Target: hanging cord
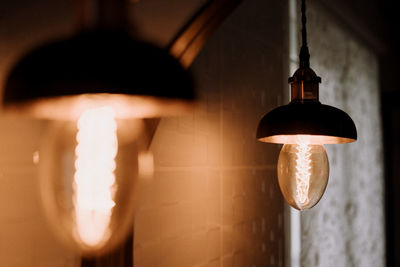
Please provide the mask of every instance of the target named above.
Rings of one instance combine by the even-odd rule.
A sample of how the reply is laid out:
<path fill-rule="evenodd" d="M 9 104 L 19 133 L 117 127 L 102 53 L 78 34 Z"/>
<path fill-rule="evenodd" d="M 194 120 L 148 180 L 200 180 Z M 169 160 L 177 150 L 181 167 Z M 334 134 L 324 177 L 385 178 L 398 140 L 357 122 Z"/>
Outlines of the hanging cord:
<path fill-rule="evenodd" d="M 309 60 L 310 56 L 307 44 L 307 38 L 306 21 L 307 23 L 306 14 L 306 9 L 305 0 L 301 0 L 301 10 L 302 18 L 301 16 L 302 26 L 302 44 L 299 57 L 300 61 L 300 67 L 306 67 L 308 68 L 310 64 L 309 65 Z"/>
<path fill-rule="evenodd" d="M 306 23 L 307 21 L 305 12 L 306 7 L 305 4 L 305 0 L 302 0 L 301 7 L 301 11 L 302 15 L 301 19 L 302 23 L 302 44 L 303 46 L 307 46 L 307 36 Z"/>

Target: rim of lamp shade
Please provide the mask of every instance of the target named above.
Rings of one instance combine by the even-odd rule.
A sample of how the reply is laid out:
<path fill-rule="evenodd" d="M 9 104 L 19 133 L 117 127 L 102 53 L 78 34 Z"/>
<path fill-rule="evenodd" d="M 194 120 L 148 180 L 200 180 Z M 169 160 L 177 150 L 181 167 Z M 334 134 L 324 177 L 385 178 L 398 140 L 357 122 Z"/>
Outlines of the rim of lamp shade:
<path fill-rule="evenodd" d="M 195 94 L 192 80 L 187 70 L 183 68 L 179 62 L 164 50 L 149 44 L 134 39 L 122 30 L 94 30 L 81 33 L 71 38 L 50 43 L 33 50 L 21 59 L 12 70 L 5 84 L 3 95 L 3 106 L 6 111 L 19 113 L 45 119 L 75 119 L 85 108 L 108 105 L 115 109 L 118 118 L 167 116 L 182 113 L 192 108 L 195 100 Z"/>
<path fill-rule="evenodd" d="M 295 144 L 300 142 L 307 142 L 313 144 L 329 144 L 348 143 L 356 141 L 357 137 L 357 132 L 355 124 L 349 115 L 345 112 L 337 108 L 317 102 L 304 102 L 300 103 L 292 102 L 288 104 L 274 109 L 266 114 L 261 120 L 258 126 L 257 133 L 257 140 L 264 142 L 286 144 Z"/>

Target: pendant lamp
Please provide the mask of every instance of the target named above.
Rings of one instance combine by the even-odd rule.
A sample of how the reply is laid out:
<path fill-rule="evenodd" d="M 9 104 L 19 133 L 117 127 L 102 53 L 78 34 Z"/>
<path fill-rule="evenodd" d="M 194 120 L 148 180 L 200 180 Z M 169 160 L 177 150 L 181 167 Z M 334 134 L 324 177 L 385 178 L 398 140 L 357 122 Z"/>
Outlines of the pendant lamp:
<path fill-rule="evenodd" d="M 100 106 L 107 105 L 112 106 L 119 117 L 127 118 L 132 117 L 152 117 L 179 114 L 192 106 L 195 97 L 191 78 L 178 61 L 168 54 L 166 50 L 157 47 L 151 44 L 139 41 L 130 35 L 127 28 L 127 13 L 128 7 L 125 0 L 96 0 L 97 14 L 90 15 L 98 18 L 95 22 L 86 22 L 78 34 L 69 38 L 48 43 L 40 46 L 26 54 L 16 65 L 12 70 L 7 79 L 3 95 L 3 106 L 6 111 L 21 113 L 39 118 L 62 119 L 74 119 L 89 106 Z M 85 4 L 90 0 L 81 0 L 77 3 Z"/>
<path fill-rule="evenodd" d="M 144 121 L 138 119 L 181 114 L 192 108 L 195 98 L 193 84 L 189 74 L 168 52 L 153 45 L 138 40 L 131 36 L 127 28 L 127 4 L 125 0 L 93 0 L 92 6 L 98 7 L 96 12 L 83 17 L 83 25 L 79 33 L 73 36 L 39 46 L 26 54 L 11 71 L 6 81 L 2 99 L 4 111 L 42 119 L 49 119 L 54 121 L 48 130 L 40 152 L 39 171 L 42 201 L 48 220 L 60 240 L 85 256 L 97 256 L 113 249 L 122 243 L 131 230 L 135 196 L 134 192 L 135 182 L 140 174 L 140 158 L 145 149 L 139 143 Z M 77 2 L 80 7 L 88 6 L 89 0 L 82 0 Z"/>
<path fill-rule="evenodd" d="M 276 108 L 266 114 L 259 123 L 257 131 L 257 139 L 262 142 L 284 144 L 279 156 L 277 169 L 279 185 L 282 193 L 287 202 L 293 207 L 299 210 L 309 209 L 316 205 L 321 198 L 327 185 L 329 174 L 329 164 L 324 144 L 331 144 L 350 143 L 356 141 L 357 135 L 355 124 L 348 114 L 340 109 L 319 103 L 319 84 L 321 80 L 310 67 L 309 60 L 310 56 L 307 44 L 305 0 L 302 0 L 301 8 L 302 18 L 302 44 L 299 57 L 300 61 L 299 67 L 289 79 L 289 83 L 291 87 L 291 103 Z"/>

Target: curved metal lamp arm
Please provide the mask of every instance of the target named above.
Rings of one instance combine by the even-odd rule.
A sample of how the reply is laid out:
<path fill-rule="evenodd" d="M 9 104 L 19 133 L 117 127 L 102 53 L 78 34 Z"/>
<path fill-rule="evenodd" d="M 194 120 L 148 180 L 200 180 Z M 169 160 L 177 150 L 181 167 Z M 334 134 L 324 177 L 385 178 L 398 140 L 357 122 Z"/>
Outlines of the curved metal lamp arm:
<path fill-rule="evenodd" d="M 183 28 L 181 32 L 180 32 L 169 46 L 169 53 L 179 60 L 185 68 L 189 68 L 192 63 L 205 44 L 218 27 L 226 18 L 243 0 L 211 0 L 204 5 Z"/>
<path fill-rule="evenodd" d="M 244 0 L 210 0 L 193 16 L 177 35 L 168 47 L 170 54 L 180 61 L 185 68 L 189 68 L 206 43 L 219 26 L 236 8 Z M 146 134 L 149 138 L 147 143 L 149 148 L 159 123 L 160 119 L 156 118 L 156 119 L 145 119 Z"/>

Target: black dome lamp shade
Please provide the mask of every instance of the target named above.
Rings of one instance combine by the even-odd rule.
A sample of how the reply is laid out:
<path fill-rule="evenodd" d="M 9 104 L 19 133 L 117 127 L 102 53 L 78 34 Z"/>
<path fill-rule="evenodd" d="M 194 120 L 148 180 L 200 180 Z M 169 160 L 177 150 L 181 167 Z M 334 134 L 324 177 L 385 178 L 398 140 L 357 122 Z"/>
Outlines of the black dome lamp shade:
<path fill-rule="evenodd" d="M 328 144 L 350 143 L 356 141 L 357 135 L 355 124 L 348 114 L 341 110 L 331 106 L 319 103 L 319 84 L 321 80 L 310 67 L 309 60 L 310 55 L 307 47 L 306 32 L 305 0 L 302 0 L 302 46 L 300 52 L 300 66 L 289 80 L 291 87 L 291 103 L 275 108 L 264 116 L 259 123 L 257 131 L 257 139 L 262 142 L 284 144 L 279 156 L 277 170 L 280 189 L 287 202 L 293 207 L 300 210 L 309 209 L 316 205 L 321 198 L 327 185 L 329 174 L 329 164 L 326 152 L 323 145 Z"/>
<path fill-rule="evenodd" d="M 354 142 L 357 138 L 357 133 L 355 125 L 350 116 L 343 111 L 331 106 L 319 103 L 319 84 L 321 80 L 310 67 L 309 60 L 309 53 L 306 40 L 305 15 L 303 15 L 303 30 L 302 28 L 303 43 L 300 53 L 300 67 L 289 80 L 291 87 L 291 102 L 287 105 L 276 108 L 265 115 L 260 122 L 257 131 L 257 139 L 263 142 L 283 144 L 288 143 L 296 143 L 296 139 L 298 135 L 307 135 L 309 139 L 310 143 L 325 144 L 333 144 Z"/>
<path fill-rule="evenodd" d="M 92 30 L 83 30 L 76 36 L 44 45 L 32 51 L 20 60 L 11 72 L 6 82 L 3 97 L 3 106 L 8 111 L 22 112 L 36 117 L 60 119 L 76 118 L 81 112 L 83 108 L 100 105 L 112 106 L 116 111 L 118 117 L 149 117 L 170 115 L 180 113 L 191 107 L 195 98 L 193 86 L 191 78 L 182 65 L 164 50 L 147 43 L 142 42 L 132 38 L 125 29 L 125 1 L 98 0 L 98 20 Z"/>

